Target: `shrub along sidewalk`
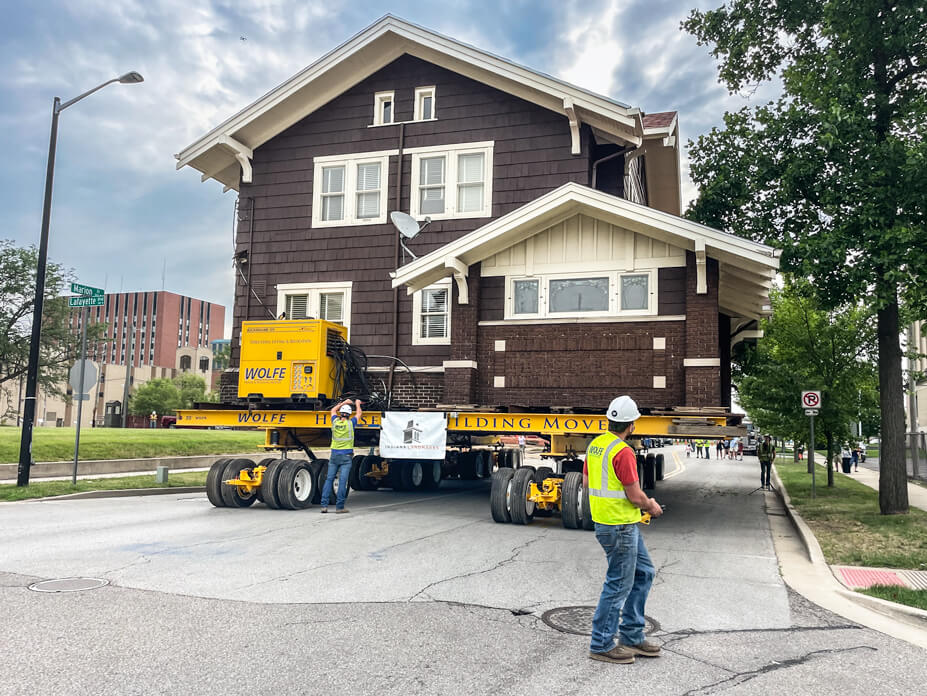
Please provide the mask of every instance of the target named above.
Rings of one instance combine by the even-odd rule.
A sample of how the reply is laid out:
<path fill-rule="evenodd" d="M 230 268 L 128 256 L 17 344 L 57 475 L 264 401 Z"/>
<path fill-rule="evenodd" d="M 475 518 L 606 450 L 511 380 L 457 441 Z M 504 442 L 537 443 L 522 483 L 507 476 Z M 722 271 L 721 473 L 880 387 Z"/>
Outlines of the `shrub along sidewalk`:
<path fill-rule="evenodd" d="M 264 431 L 166 429 L 81 428 L 80 460 L 128 459 L 173 456 L 246 453 L 256 452 L 264 441 Z M 33 430 L 33 457 L 36 462 L 66 461 L 73 458 L 75 432 L 73 428 L 42 428 Z M 18 463 L 21 432 L 20 428 L 0 427 L 0 463 Z"/>
<path fill-rule="evenodd" d="M 125 490 L 147 488 L 172 488 L 204 486 L 207 474 L 206 470 L 197 472 L 170 473 L 168 484 L 156 484 L 154 474 L 120 477 L 78 480 L 75 486 L 69 481 L 38 481 L 24 487 L 18 487 L 14 484 L 0 485 L 0 502 L 9 502 L 30 499 L 65 495 L 82 492 L 106 490 Z"/>

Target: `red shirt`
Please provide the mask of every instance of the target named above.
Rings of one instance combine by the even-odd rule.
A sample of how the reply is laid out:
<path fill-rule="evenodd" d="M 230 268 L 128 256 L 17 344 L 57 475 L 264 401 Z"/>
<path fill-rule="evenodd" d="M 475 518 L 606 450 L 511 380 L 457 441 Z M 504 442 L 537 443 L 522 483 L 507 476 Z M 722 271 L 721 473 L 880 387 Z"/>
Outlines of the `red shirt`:
<path fill-rule="evenodd" d="M 612 465 L 616 475 L 625 488 L 634 483 L 638 482 L 636 455 L 632 447 L 628 446 L 621 449 L 612 459 Z M 588 477 L 588 468 L 584 461 L 584 475 Z"/>

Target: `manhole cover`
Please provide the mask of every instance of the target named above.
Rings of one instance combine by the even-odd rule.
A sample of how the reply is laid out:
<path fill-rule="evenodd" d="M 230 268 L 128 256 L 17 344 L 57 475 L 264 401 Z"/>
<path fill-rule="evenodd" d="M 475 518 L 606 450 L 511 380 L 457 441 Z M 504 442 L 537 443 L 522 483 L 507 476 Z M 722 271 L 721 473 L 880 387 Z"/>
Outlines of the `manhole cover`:
<path fill-rule="evenodd" d="M 76 578 L 70 578 L 40 581 L 29 586 L 29 589 L 39 592 L 57 593 L 60 592 L 73 592 L 96 589 L 108 585 L 110 581 L 103 579 L 74 577 Z"/>
<path fill-rule="evenodd" d="M 593 616 L 596 608 L 595 606 L 571 606 L 551 609 L 544 613 L 541 618 L 546 624 L 559 631 L 579 635 L 590 635 Z M 645 625 L 644 630 L 645 634 L 651 634 L 661 628 L 653 618 L 645 616 Z"/>

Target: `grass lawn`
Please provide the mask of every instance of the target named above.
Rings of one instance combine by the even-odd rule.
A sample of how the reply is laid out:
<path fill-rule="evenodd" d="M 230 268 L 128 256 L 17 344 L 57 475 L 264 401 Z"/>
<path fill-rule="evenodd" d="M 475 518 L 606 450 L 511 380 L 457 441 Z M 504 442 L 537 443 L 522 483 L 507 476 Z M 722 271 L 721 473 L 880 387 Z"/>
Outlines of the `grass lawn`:
<path fill-rule="evenodd" d="M 154 474 L 134 476 L 79 480 L 75 486 L 69 481 L 50 481 L 36 482 L 24 487 L 18 487 L 14 484 L 0 485 L 0 501 L 8 502 L 34 498 L 48 497 L 89 491 L 106 490 L 121 490 L 143 488 L 163 488 L 197 486 L 205 486 L 207 472 L 181 472 L 169 474 L 169 483 L 166 485 L 156 484 Z"/>
<path fill-rule="evenodd" d="M 193 455 L 248 453 L 258 451 L 258 446 L 264 442 L 264 431 L 214 430 L 81 428 L 80 460 L 114 459 Z M 33 432 L 33 457 L 36 462 L 66 461 L 73 459 L 75 432 L 74 428 L 54 428 L 36 427 Z M 20 428 L 0 426 L 0 463 L 18 463 L 21 433 Z"/>
<path fill-rule="evenodd" d="M 817 473 L 817 498 L 810 498 L 811 476 L 807 472 L 806 462 L 793 463 L 780 458 L 776 462 L 776 468 L 798 512 L 808 523 L 819 542 L 828 563 L 833 564 L 927 570 L 927 512 L 913 507 L 907 515 L 880 515 L 878 503 L 878 492 L 842 474 L 835 473 L 835 487 L 826 487 L 826 472 L 820 467 Z"/>
<path fill-rule="evenodd" d="M 918 608 L 923 610 L 927 610 L 927 590 L 916 590 L 903 587 L 887 585 L 876 585 L 869 588 L 857 591 L 865 594 L 882 599 Z"/>

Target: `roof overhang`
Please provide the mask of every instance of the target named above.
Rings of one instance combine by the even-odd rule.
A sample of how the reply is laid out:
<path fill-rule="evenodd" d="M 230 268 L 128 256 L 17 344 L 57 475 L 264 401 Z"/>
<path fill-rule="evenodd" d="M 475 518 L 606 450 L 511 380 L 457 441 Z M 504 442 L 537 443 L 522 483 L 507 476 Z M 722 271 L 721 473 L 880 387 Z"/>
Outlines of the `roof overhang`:
<path fill-rule="evenodd" d="M 574 183 L 568 183 L 398 269 L 391 275 L 393 288 L 405 285 L 410 294 L 452 274 L 460 285 L 468 267 L 577 214 L 583 214 L 693 252 L 696 256 L 696 263 L 703 266 L 708 257 L 720 262 L 719 303 L 721 310 L 733 316 L 758 317 L 768 313 L 768 292 L 779 267 L 779 252 L 773 248 Z"/>
<path fill-rule="evenodd" d="M 327 54 L 200 138 L 176 155 L 178 169 L 188 165 L 202 172 L 203 180 L 214 178 L 229 188 L 238 189 L 241 171 L 241 152 L 234 151 L 223 139 L 230 138 L 246 149 L 253 150 L 315 111 L 351 87 L 404 54 L 412 55 L 501 90 L 563 115 L 572 124 L 584 123 L 622 143 L 641 145 L 644 136 L 640 110 L 636 109 L 392 16 L 387 15 Z"/>

